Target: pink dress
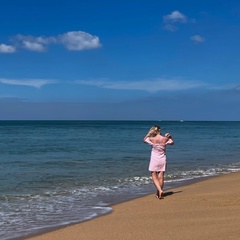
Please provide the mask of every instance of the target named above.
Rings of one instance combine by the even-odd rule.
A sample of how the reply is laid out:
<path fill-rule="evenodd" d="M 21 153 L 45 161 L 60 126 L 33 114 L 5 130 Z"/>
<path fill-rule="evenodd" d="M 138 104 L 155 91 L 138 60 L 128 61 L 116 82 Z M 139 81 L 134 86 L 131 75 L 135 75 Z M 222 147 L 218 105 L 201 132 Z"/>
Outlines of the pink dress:
<path fill-rule="evenodd" d="M 171 144 L 173 141 L 174 140 L 170 139 L 164 144 L 153 144 L 148 138 L 144 141 L 149 144 L 150 144 L 152 148 L 151 153 L 151 155 L 149 167 L 149 171 L 154 172 L 158 172 L 167 170 L 166 169 L 166 145 Z M 159 136 L 159 138 L 162 138 L 162 136 Z"/>

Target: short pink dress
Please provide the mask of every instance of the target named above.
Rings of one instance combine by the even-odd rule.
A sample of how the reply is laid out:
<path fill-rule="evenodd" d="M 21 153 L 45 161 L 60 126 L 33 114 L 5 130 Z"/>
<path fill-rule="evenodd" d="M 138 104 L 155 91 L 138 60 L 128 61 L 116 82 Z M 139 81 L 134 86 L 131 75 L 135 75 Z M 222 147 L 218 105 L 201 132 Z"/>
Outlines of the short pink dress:
<path fill-rule="evenodd" d="M 170 139 L 164 144 L 153 144 L 150 140 L 148 137 L 145 141 L 147 143 L 152 146 L 150 162 L 149 167 L 149 171 L 154 172 L 158 172 L 167 170 L 166 169 L 166 145 L 170 144 L 174 141 L 171 139 Z M 162 138 L 162 136 L 159 136 L 159 138 Z"/>

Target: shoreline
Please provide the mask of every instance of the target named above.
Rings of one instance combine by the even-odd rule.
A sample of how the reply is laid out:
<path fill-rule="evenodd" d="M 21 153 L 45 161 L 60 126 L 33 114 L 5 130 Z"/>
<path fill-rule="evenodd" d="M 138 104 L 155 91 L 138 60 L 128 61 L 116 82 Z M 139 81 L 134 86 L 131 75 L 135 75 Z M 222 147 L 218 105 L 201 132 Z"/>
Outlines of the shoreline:
<path fill-rule="evenodd" d="M 164 236 L 164 239 L 173 239 L 178 236 L 178 239 L 204 239 L 202 231 L 209 229 L 205 235 L 211 239 L 238 239 L 234 237 L 240 234 L 237 222 L 240 222 L 240 193 L 236 191 L 240 186 L 239 180 L 240 176 L 240 171 L 235 173 L 223 174 L 212 177 L 202 179 L 189 184 L 165 190 L 165 199 L 160 200 L 155 199 L 153 194 L 130 200 L 111 206 L 112 211 L 98 217 L 78 223 L 53 228 L 31 235 L 14 239 L 43 240 L 90 239 L 124 239 L 157 239 L 158 235 Z M 171 228 L 179 228 L 177 232 L 182 232 L 182 237 L 180 237 L 172 232 Z M 223 221 L 223 216 L 229 221 Z M 164 233 L 160 230 L 164 226 Z M 226 229 L 225 225 L 231 225 Z"/>
<path fill-rule="evenodd" d="M 154 192 L 155 192 L 155 188 L 153 184 L 153 183 L 150 184 L 153 192 L 149 191 L 142 195 L 137 195 L 134 197 L 132 196 L 127 198 L 127 199 L 123 197 L 120 197 L 117 202 L 114 199 L 113 203 L 106 205 L 106 207 L 112 209 L 104 213 L 102 213 L 93 217 L 84 219 L 85 220 L 80 220 L 76 222 L 73 222 L 55 226 L 47 227 L 38 230 L 33 233 L 28 234 L 23 236 L 19 236 L 10 238 L 9 240 L 24 240 L 49 233 L 55 231 L 71 226 L 80 224 L 86 222 L 91 221 L 95 219 L 112 213 L 113 211 L 113 206 L 121 204 L 127 202 L 136 200 L 143 197 L 155 195 Z M 186 186 L 197 183 L 198 182 L 203 181 L 209 178 L 213 178 L 219 175 L 211 175 L 209 176 L 204 176 L 191 179 L 183 179 L 179 181 L 169 181 L 171 182 L 166 181 L 165 186 L 165 194 L 171 190 L 174 189 L 184 186 Z"/>

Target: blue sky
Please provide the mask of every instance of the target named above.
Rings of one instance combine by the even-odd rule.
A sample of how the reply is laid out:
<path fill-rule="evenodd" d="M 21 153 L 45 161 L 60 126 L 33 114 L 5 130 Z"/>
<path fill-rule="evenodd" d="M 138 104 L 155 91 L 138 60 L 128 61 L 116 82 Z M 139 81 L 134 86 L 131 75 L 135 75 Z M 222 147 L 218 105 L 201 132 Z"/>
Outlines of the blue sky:
<path fill-rule="evenodd" d="M 140 120 L 240 120 L 240 50 L 239 46 L 240 32 L 240 3 L 236 0 L 202 0 L 162 1 L 158 0 L 86 1 L 70 0 L 66 1 L 48 0 L 12 0 L 2 2 L 0 10 L 0 120 L 11 119 L 62 119 Z"/>

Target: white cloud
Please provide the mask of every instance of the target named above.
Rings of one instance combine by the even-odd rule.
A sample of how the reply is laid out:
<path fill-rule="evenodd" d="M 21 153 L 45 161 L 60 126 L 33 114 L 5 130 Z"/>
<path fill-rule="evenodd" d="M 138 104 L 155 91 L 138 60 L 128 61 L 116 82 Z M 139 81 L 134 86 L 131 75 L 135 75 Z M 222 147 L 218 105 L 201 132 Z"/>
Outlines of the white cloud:
<path fill-rule="evenodd" d="M 42 37 L 44 36 L 38 37 L 34 37 L 29 35 L 27 36 L 19 34 L 12 40 L 16 43 L 17 47 L 18 46 L 26 49 L 30 51 L 32 51 L 41 52 L 46 51 L 47 47 L 50 43 L 54 42 L 54 38 L 50 37 Z"/>
<path fill-rule="evenodd" d="M 56 36 L 45 37 L 45 36 L 36 37 L 29 35 L 28 36 L 19 34 L 17 35 L 11 39 L 14 43 L 15 47 L 3 44 L 0 44 L 0 53 L 3 52 L 7 53 L 5 52 L 11 53 L 15 52 L 17 48 L 23 48 L 30 51 L 41 52 L 42 52 L 46 51 L 49 45 L 52 44 L 61 44 L 69 50 L 74 51 L 79 51 L 93 49 L 102 47 L 99 38 L 88 33 L 80 31 L 71 31 L 73 32 L 69 32 Z"/>
<path fill-rule="evenodd" d="M 199 81 L 193 81 L 181 79 L 169 79 L 159 78 L 157 79 L 148 80 L 142 81 L 111 81 L 103 79 L 104 80 L 79 80 L 75 83 L 83 85 L 95 86 L 101 88 L 109 89 L 122 90 L 135 90 L 146 91 L 152 93 L 163 91 L 178 91 L 196 89 L 222 90 L 240 90 L 239 85 L 233 83 L 225 85 L 219 85 L 210 84 Z"/>
<path fill-rule="evenodd" d="M 142 81 L 134 81 L 130 82 L 126 81 L 116 81 L 112 82 L 104 80 L 89 80 L 91 81 L 81 80 L 77 81 L 78 84 L 88 85 L 92 86 L 96 86 L 102 88 L 110 89 L 127 90 L 139 90 L 151 92 L 166 91 L 171 91 L 184 90 L 198 88 L 206 87 L 206 84 L 199 82 L 195 81 L 173 80 L 163 79 L 159 78 L 161 79 L 157 79 Z"/>
<path fill-rule="evenodd" d="M 0 53 L 12 53 L 16 52 L 16 48 L 13 46 L 8 45 L 4 44 L 0 44 Z"/>
<path fill-rule="evenodd" d="M 179 22 L 183 23 L 187 22 L 187 17 L 185 15 L 178 11 L 173 11 L 172 13 L 163 17 L 164 21 L 165 22 L 170 23 Z"/>
<path fill-rule="evenodd" d="M 177 29 L 175 25 L 178 23 L 186 23 L 188 22 L 188 18 L 182 13 L 176 10 L 177 11 L 174 11 L 170 14 L 163 16 L 164 25 L 164 29 L 170 31 L 176 31 Z"/>
<path fill-rule="evenodd" d="M 196 43 L 201 43 L 205 41 L 205 39 L 199 35 L 194 35 L 193 37 L 192 35 L 190 39 Z"/>
<path fill-rule="evenodd" d="M 44 45 L 40 44 L 40 43 L 25 41 L 23 41 L 23 44 L 24 48 L 29 49 L 27 50 L 41 52 L 45 51 L 45 49 Z"/>
<path fill-rule="evenodd" d="M 176 79 L 157 78 L 153 79 L 141 81 L 111 81 L 106 79 L 94 80 L 78 80 L 74 82 L 75 84 L 92 86 L 100 88 L 118 90 L 123 90 L 144 91 L 148 92 L 153 93 L 161 91 L 178 91 L 196 89 L 224 90 L 240 90 L 239 84 L 230 84 L 224 85 L 217 84 L 219 85 L 210 84 L 199 81 L 194 81 L 186 80 L 178 78 Z M 46 85 L 53 84 L 57 84 L 61 82 L 57 80 L 45 79 L 10 79 L 0 78 L 0 84 L 16 85 L 40 88 Z"/>
<path fill-rule="evenodd" d="M 67 49 L 72 50 L 84 50 L 97 48 L 101 47 L 101 45 L 98 37 L 96 36 L 92 36 L 91 34 L 84 32 L 80 31 L 76 31 L 74 32 L 68 32 L 64 34 L 58 36 L 57 40 L 58 42 L 63 44 Z"/>
<path fill-rule="evenodd" d="M 4 84 L 13 85 L 29 86 L 31 87 L 40 88 L 45 85 L 52 84 L 56 83 L 58 81 L 53 80 L 41 79 L 23 80 L 10 79 L 6 79 L 0 78 L 0 83 Z"/>

